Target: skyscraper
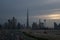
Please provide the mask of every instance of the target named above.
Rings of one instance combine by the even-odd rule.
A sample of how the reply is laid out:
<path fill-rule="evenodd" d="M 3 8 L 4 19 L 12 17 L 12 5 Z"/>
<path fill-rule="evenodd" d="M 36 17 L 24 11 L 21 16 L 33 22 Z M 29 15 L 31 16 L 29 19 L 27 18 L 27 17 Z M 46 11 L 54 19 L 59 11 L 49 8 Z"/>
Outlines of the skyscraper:
<path fill-rule="evenodd" d="M 46 19 L 44 19 L 44 25 L 46 28 Z"/>
<path fill-rule="evenodd" d="M 45 27 L 44 28 L 44 23 L 40 21 L 42 20 L 40 18 L 39 21 L 39 29 L 44 29 Z"/>
<path fill-rule="evenodd" d="M 29 19 L 28 8 L 27 11 L 27 28 L 29 28 Z"/>

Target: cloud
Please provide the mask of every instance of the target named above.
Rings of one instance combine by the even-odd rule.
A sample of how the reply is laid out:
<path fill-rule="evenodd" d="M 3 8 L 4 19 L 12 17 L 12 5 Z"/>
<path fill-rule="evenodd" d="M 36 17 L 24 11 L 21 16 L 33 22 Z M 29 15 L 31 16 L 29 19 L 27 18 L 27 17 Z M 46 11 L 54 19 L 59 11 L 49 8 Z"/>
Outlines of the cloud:
<path fill-rule="evenodd" d="M 56 20 L 60 19 L 60 11 L 54 11 L 56 12 L 52 12 L 48 14 L 42 15 L 33 16 L 33 18 L 44 19 L 52 19 L 50 20 L 56 19 Z"/>

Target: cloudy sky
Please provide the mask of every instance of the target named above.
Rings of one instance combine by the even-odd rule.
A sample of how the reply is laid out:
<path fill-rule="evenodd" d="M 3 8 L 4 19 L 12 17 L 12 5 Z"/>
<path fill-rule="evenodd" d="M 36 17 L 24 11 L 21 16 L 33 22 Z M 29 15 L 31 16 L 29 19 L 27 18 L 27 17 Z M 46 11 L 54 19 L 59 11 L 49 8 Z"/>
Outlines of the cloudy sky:
<path fill-rule="evenodd" d="M 27 7 L 29 10 L 29 17 L 30 21 L 29 19 L 31 25 L 32 22 L 37 22 L 37 24 L 39 19 L 40 19 L 44 20 L 42 19 L 46 19 L 48 24 L 47 25 L 49 24 L 50 27 L 54 26 L 52 25 L 55 20 L 57 23 L 58 23 L 60 19 L 60 0 L 0 0 L 0 23 L 2 23 L 8 20 L 8 19 L 14 17 L 12 16 L 16 17 L 17 20 L 22 23 L 26 23 L 26 19 Z M 51 23 L 52 23 L 52 24 L 51 25 Z"/>

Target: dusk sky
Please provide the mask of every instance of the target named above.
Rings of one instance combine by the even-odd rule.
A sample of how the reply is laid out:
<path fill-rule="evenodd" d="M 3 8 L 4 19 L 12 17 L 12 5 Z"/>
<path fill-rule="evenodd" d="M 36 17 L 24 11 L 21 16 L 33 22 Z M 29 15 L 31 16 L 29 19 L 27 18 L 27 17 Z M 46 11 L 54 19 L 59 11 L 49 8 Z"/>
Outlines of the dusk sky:
<path fill-rule="evenodd" d="M 41 19 L 41 20 L 46 19 L 47 21 L 46 25 L 50 27 L 53 27 L 53 23 L 55 20 L 58 24 L 60 21 L 59 22 L 60 18 L 60 0 L 0 0 L 0 23 L 2 23 L 6 21 L 10 18 L 10 20 L 13 16 L 16 17 L 17 21 L 21 22 L 22 23 L 26 23 L 26 19 L 27 9 L 28 7 L 29 13 L 29 20 L 30 24 L 34 22 L 37 22 L 38 24 L 38 20 Z"/>

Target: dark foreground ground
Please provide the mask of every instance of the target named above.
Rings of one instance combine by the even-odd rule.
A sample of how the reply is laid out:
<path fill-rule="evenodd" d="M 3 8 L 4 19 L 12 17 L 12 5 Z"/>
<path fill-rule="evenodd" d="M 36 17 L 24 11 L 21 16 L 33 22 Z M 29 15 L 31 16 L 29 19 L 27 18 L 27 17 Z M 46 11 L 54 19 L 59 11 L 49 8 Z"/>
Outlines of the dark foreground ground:
<path fill-rule="evenodd" d="M 48 31 L 44 32 L 43 30 L 0 30 L 0 40 L 60 40 L 60 31 L 56 31 L 57 32 L 52 31 Z M 57 33 L 58 33 L 59 32 L 59 34 L 54 34 Z M 46 34 L 46 32 L 47 32 L 47 33 Z"/>
<path fill-rule="evenodd" d="M 0 40 L 46 40 L 46 39 L 41 38 L 33 36 L 23 31 L 19 30 L 0 30 Z"/>
<path fill-rule="evenodd" d="M 25 33 L 20 30 L 0 30 L 0 40 L 37 40 L 39 39 L 35 39 L 30 37 L 26 35 L 25 34 Z"/>

